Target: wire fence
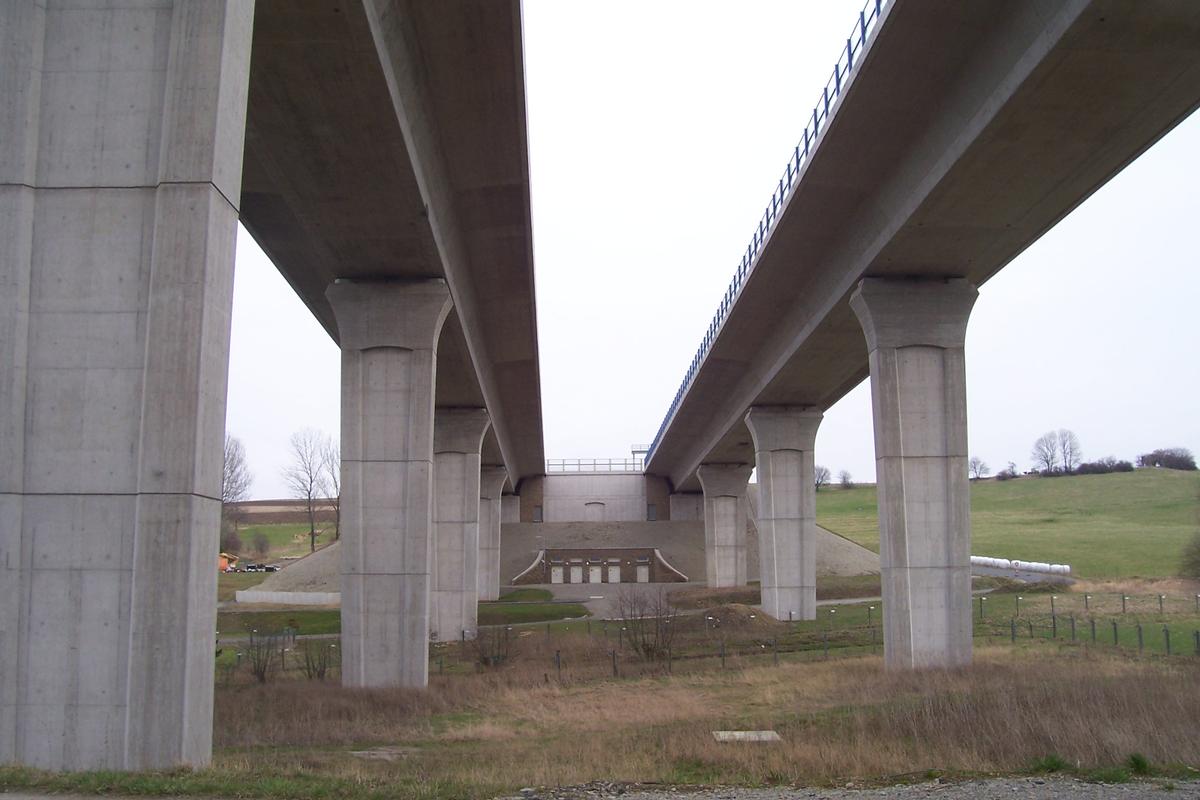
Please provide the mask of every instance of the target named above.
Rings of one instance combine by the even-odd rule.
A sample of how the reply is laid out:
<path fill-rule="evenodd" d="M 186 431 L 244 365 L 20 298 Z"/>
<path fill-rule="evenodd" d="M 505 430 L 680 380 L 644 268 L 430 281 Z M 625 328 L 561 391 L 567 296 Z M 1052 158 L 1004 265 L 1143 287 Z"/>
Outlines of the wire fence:
<path fill-rule="evenodd" d="M 800 139 L 795 147 L 743 254 L 726 291 L 721 300 L 647 453 L 646 462 L 651 460 L 667 427 L 699 371 L 727 316 L 752 271 L 780 215 L 837 108 L 836 102 L 841 96 L 855 70 L 864 59 L 866 49 L 878 27 L 884 11 L 894 0 L 869 0 L 862 10 L 836 61 L 831 75 L 822 89 Z"/>

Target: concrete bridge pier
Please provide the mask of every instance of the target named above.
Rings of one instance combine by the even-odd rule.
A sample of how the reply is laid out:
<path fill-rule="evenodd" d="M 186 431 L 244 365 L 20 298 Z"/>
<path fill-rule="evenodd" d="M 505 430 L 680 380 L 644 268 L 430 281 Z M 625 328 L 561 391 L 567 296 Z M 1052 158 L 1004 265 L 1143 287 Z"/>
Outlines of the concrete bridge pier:
<path fill-rule="evenodd" d="M 507 471 L 503 466 L 482 466 L 480 481 L 479 524 L 479 559 L 477 592 L 479 601 L 494 601 L 499 599 L 501 575 L 500 556 L 501 552 L 502 496 L 503 488 L 508 478 Z"/>
<path fill-rule="evenodd" d="M 482 442 L 490 423 L 486 408 L 438 409 L 435 413 L 434 438 L 434 503 L 433 522 L 431 635 L 439 641 L 458 641 L 462 635 L 473 639 L 477 628 L 478 577 L 480 552 L 481 464 Z"/>
<path fill-rule="evenodd" d="M 747 580 L 746 545 L 747 511 L 747 486 L 752 467 L 744 464 L 701 464 L 697 474 L 703 489 L 704 503 L 706 584 L 713 588 L 744 586 Z"/>
<path fill-rule="evenodd" d="M 962 279 L 920 280 L 866 278 L 849 300 L 865 332 L 869 355 L 875 434 L 884 613 L 885 663 L 890 667 L 952 667 L 971 662 L 970 525 L 964 344 L 967 323 L 978 289 Z"/>
<path fill-rule="evenodd" d="M 234 252 L 240 194 L 253 2 L 131 4 L 99 0 L 87 3 L 0 2 L 0 429 L 0 761 L 53 770 L 150 769 L 207 764 L 211 757 L 216 571 Z"/>
<path fill-rule="evenodd" d="M 444 280 L 412 281 L 337 281 L 325 292 L 336 317 L 342 353 L 342 505 L 342 684 L 353 687 L 426 686 L 428 681 L 428 651 L 433 482 L 434 393 L 438 335 L 453 304 Z"/>
<path fill-rule="evenodd" d="M 758 488 L 758 519 L 760 570 L 763 610 L 777 619 L 812 620 L 816 618 L 816 532 L 814 443 L 823 414 L 820 410 L 802 407 L 763 406 L 751 408 L 744 419 L 754 441 Z"/>

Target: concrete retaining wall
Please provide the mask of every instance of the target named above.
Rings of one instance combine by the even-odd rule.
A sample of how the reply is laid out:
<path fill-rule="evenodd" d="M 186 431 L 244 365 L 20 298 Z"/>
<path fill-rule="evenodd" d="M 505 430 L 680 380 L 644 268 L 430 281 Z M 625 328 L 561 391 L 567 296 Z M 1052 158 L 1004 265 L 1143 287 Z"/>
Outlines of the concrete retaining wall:
<path fill-rule="evenodd" d="M 235 599 L 236 603 L 257 604 L 302 605 L 339 605 L 341 597 L 340 592 L 295 592 L 248 590 L 240 590 L 235 593 Z"/>

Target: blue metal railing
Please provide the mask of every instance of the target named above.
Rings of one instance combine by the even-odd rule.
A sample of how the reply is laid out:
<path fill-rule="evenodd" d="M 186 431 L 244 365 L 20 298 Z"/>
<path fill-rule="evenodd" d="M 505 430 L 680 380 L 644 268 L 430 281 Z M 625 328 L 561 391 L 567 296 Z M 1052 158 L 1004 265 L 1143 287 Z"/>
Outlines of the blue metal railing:
<path fill-rule="evenodd" d="M 827 127 L 833 105 L 840 95 L 849 75 L 858 65 L 868 42 L 877 29 L 883 10 L 894 0 L 869 0 L 860 13 L 856 25 L 835 64 L 832 76 L 823 88 L 809 120 L 804 129 L 802 138 L 796 146 L 743 255 L 713 318 L 706 331 L 644 460 L 649 463 L 670 421 L 678 409 L 718 334 L 723 323 L 755 265 L 765 243 L 800 176 L 801 170 L 815 150 L 818 137 Z"/>

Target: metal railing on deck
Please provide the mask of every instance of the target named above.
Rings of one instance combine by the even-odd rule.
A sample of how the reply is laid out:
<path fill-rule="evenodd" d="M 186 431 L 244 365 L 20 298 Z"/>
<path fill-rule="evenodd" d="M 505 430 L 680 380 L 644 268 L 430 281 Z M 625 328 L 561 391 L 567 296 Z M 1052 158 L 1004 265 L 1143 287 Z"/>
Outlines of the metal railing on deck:
<path fill-rule="evenodd" d="M 546 459 L 546 474 L 565 473 L 616 472 L 635 472 L 639 473 L 643 471 L 643 460 L 639 458 L 627 459 Z"/>
<path fill-rule="evenodd" d="M 850 74 L 860 62 L 866 46 L 877 29 L 883 10 L 894 0 L 868 0 L 834 67 L 832 76 L 823 88 L 800 141 L 795 148 L 743 255 L 727 289 L 647 453 L 646 462 L 651 459 L 667 426 L 677 410 L 740 292 L 801 173 L 815 149 L 820 135 L 827 127 L 835 101 L 841 94 Z"/>

